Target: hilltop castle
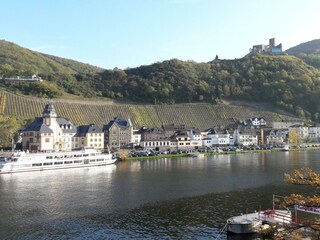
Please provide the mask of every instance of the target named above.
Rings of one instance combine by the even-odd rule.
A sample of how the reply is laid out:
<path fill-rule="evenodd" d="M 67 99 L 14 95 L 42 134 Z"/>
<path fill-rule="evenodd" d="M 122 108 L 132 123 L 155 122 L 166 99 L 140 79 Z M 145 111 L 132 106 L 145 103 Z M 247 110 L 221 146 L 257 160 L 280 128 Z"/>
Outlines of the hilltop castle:
<path fill-rule="evenodd" d="M 249 54 L 247 55 L 252 55 L 262 53 L 281 53 L 282 51 L 282 43 L 281 43 L 276 46 L 275 43 L 275 38 L 271 38 L 270 40 L 269 38 L 269 45 L 259 44 L 261 45 L 255 45 L 251 48 L 249 50 Z"/>

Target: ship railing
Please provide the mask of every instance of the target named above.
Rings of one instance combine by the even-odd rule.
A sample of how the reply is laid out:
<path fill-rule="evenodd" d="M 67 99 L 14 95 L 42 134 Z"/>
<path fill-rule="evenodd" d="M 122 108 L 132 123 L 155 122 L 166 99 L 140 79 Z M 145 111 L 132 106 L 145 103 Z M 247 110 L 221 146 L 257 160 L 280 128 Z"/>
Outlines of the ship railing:
<path fill-rule="evenodd" d="M 290 224 L 292 221 L 292 216 L 290 211 L 288 209 L 288 212 L 281 212 L 278 210 L 266 210 L 262 212 L 261 211 L 259 218 L 260 216 L 260 219 L 267 222 L 271 222 L 283 224 Z"/>

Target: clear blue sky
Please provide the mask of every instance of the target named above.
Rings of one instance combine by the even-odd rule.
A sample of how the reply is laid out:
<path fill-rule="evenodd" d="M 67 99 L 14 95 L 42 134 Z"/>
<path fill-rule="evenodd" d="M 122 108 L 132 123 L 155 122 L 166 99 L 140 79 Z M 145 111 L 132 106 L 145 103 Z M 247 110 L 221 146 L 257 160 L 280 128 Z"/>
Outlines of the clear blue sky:
<path fill-rule="evenodd" d="M 220 59 L 229 59 L 240 58 L 247 54 L 250 47 L 257 44 L 268 44 L 268 38 L 276 37 L 276 44 L 282 43 L 284 50 L 304 42 L 320 38 L 320 0 L 314 0 L 0 0 L 1 17 L 0 24 L 0 38 L 30 49 L 57 56 L 76 60 L 109 69 L 116 67 L 120 68 L 135 67 L 174 58 L 199 62 L 207 62 L 213 60 L 217 54 Z"/>

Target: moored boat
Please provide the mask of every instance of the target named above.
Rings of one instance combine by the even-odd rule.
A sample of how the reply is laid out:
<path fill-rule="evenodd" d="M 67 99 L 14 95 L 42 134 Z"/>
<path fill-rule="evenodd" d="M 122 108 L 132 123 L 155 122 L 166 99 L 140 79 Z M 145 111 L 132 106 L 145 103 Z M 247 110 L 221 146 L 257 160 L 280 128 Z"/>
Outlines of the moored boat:
<path fill-rule="evenodd" d="M 228 226 L 227 227 L 227 231 L 231 233 L 238 234 L 242 234 L 257 233 L 262 225 L 262 221 L 259 217 L 257 213 L 250 213 L 252 214 L 247 214 L 233 217 L 228 219 L 227 222 Z"/>
<path fill-rule="evenodd" d="M 290 150 L 290 146 L 289 145 L 285 145 L 279 150 L 284 151 L 289 151 Z"/>
<path fill-rule="evenodd" d="M 0 159 L 0 174 L 7 173 L 25 172 L 34 171 L 39 171 L 56 169 L 75 168 L 84 167 L 99 166 L 116 163 L 117 159 L 113 158 L 111 153 L 102 153 L 92 148 L 84 148 L 84 149 L 75 151 L 63 152 L 55 152 L 33 153 L 20 152 L 14 153 L 11 157 L 5 158 Z"/>
<path fill-rule="evenodd" d="M 292 221 L 292 213 L 287 210 L 266 210 L 264 211 L 246 214 L 229 218 L 227 221 L 227 231 L 231 233 L 238 234 L 242 234 L 257 233 L 260 231 L 263 224 L 280 224 L 278 225 L 290 224 Z"/>
<path fill-rule="evenodd" d="M 201 158 L 205 157 L 204 156 L 204 153 L 196 152 L 191 152 L 187 154 L 189 155 L 188 156 L 196 157 Z"/>

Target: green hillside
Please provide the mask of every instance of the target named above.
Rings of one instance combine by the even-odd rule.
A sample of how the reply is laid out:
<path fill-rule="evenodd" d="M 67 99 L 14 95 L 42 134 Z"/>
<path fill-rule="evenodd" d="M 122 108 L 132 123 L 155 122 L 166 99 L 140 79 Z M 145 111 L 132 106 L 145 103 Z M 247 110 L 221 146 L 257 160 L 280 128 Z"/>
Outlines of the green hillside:
<path fill-rule="evenodd" d="M 320 71 L 317 67 L 316 61 L 311 61 L 309 54 L 307 57 L 283 55 L 256 55 L 233 60 L 216 60 L 206 63 L 198 63 L 191 61 L 182 61 L 174 59 L 136 68 L 107 70 L 74 61 L 35 52 L 5 41 L 0 41 L 0 76 L 8 77 L 15 76 L 29 76 L 36 73 L 43 78 L 44 82 L 19 83 L 7 81 L 0 81 L 0 86 L 15 93 L 45 98 L 66 98 L 66 94 L 88 98 L 102 97 L 117 100 L 149 104 L 173 104 L 202 103 L 207 105 L 220 103 L 222 99 L 237 100 L 246 100 L 254 103 L 266 102 L 277 108 L 283 109 L 303 118 L 310 118 L 319 122 L 320 116 Z"/>
<path fill-rule="evenodd" d="M 255 102 L 268 102 L 276 106 L 287 110 L 301 117 L 313 118 L 317 121 L 320 111 L 319 107 L 320 81 L 320 71 L 295 56 L 281 55 L 256 55 L 234 60 L 217 60 L 207 63 L 184 62 L 176 59 L 172 60 L 132 69 L 112 71 L 106 70 L 102 76 L 103 81 L 99 82 L 102 95 L 112 98 L 128 98 L 134 101 L 140 102 L 157 103 L 170 103 L 203 102 L 215 103 L 222 99 L 245 100 Z"/>
<path fill-rule="evenodd" d="M 0 82 L 0 86 L 4 87 L 11 90 L 25 94 L 42 97 L 61 97 L 65 92 L 82 96 L 87 96 L 96 95 L 90 85 L 86 82 L 99 76 L 96 75 L 104 70 L 103 69 L 72 60 L 61 58 L 40 53 L 21 47 L 13 43 L 2 40 L 0 40 L 0 77 L 31 76 L 37 74 L 49 83 L 47 84 L 37 82 L 35 83 L 30 83 Z"/>
<path fill-rule="evenodd" d="M 170 123 L 183 124 L 189 127 L 197 127 L 203 130 L 204 129 L 217 126 L 227 127 L 234 126 L 239 120 L 243 120 L 252 117 L 264 117 L 268 122 L 284 120 L 294 118 L 291 116 L 272 112 L 265 110 L 260 106 L 250 107 L 228 104 L 220 104 L 214 105 L 205 103 L 199 104 L 154 105 L 118 104 L 108 101 L 51 100 L 55 107 L 58 115 L 69 118 L 76 125 L 94 123 L 100 126 L 106 124 L 116 116 L 120 116 L 131 119 L 135 127 L 144 126 L 152 127 Z M 22 120 L 28 120 L 41 115 L 44 107 L 48 100 L 32 97 L 24 96 L 0 90 L 0 115 L 12 116 Z"/>

